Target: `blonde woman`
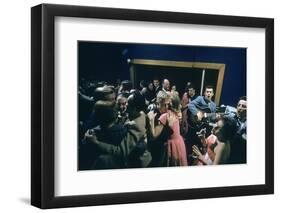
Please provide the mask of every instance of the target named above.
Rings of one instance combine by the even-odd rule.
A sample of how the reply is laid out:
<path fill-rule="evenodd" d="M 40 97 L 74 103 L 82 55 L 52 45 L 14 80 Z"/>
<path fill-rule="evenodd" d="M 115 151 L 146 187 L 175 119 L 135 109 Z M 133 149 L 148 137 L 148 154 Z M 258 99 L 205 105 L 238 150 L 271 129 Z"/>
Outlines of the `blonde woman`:
<path fill-rule="evenodd" d="M 162 111 L 166 108 L 166 112 L 162 113 L 159 119 L 159 124 L 155 127 L 155 119 L 156 113 L 150 112 L 148 115 L 150 122 L 150 126 L 152 135 L 155 139 L 160 135 L 166 125 L 168 125 L 172 131 L 171 135 L 165 143 L 167 151 L 167 156 L 165 162 L 166 166 L 187 166 L 186 148 L 182 136 L 180 135 L 180 131 L 179 120 L 181 115 L 180 110 L 180 98 L 176 95 L 171 95 L 171 97 L 167 96 L 162 102 L 163 104 L 160 103 L 160 109 L 162 105 Z"/>

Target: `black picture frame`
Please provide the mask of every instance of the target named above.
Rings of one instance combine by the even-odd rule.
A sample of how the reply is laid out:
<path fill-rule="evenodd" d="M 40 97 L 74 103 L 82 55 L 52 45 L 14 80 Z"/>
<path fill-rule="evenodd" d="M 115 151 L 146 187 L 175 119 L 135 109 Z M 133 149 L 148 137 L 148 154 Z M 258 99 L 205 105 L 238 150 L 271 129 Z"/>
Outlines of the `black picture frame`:
<path fill-rule="evenodd" d="M 31 196 L 31 204 L 40 208 L 53 208 L 83 206 L 129 203 L 206 198 L 268 194 L 274 193 L 274 20 L 270 18 L 245 17 L 201 14 L 171 12 L 138 10 L 80 6 L 55 5 L 51 4 L 42 4 L 31 8 L 31 113 Z M 54 194 L 55 184 L 54 180 L 55 176 L 54 165 L 54 140 L 55 104 L 54 95 L 55 91 L 54 78 L 54 52 L 55 48 L 54 39 L 54 21 L 57 16 L 71 17 L 96 18 L 118 20 L 126 20 L 150 22 L 174 23 L 208 25 L 229 26 L 257 28 L 264 28 L 266 33 L 265 64 L 265 72 L 266 76 L 265 81 L 265 122 L 265 184 L 259 185 L 235 186 L 230 186 L 210 188 L 188 189 L 153 191 L 122 193 L 65 196 L 57 197 Z"/>

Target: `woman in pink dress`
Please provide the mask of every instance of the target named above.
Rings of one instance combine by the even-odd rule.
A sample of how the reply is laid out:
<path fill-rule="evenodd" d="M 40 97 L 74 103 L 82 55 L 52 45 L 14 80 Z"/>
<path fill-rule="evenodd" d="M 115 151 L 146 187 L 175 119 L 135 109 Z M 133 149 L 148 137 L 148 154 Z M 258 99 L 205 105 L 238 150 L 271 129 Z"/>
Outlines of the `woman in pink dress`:
<path fill-rule="evenodd" d="M 149 122 L 152 124 L 151 129 L 152 135 L 155 137 L 159 136 L 164 126 L 169 125 L 172 131 L 172 133 L 169 138 L 165 145 L 166 145 L 167 149 L 167 158 L 165 163 L 166 165 L 164 166 L 188 166 L 187 161 L 186 150 L 183 138 L 180 134 L 180 130 L 179 121 L 181 117 L 180 104 L 180 100 L 178 96 L 176 95 L 172 95 L 171 98 L 171 107 L 165 113 L 161 114 L 160 118 L 159 119 L 159 124 L 155 128 L 153 124 L 155 116 L 154 117 L 152 113 L 148 116 L 152 122 Z"/>
<path fill-rule="evenodd" d="M 212 135 L 209 136 L 206 141 L 207 148 L 208 148 L 206 153 L 205 154 L 200 151 L 198 147 L 194 145 L 192 148 L 193 148 L 193 152 L 198 156 L 198 160 L 204 165 L 211 165 L 224 164 L 228 163 L 231 151 L 230 141 L 232 140 L 235 135 L 237 131 L 236 121 L 231 117 L 229 116 L 224 116 L 220 118 L 219 119 L 216 124 L 212 131 Z M 202 138 L 204 141 L 204 137 L 202 137 Z"/>

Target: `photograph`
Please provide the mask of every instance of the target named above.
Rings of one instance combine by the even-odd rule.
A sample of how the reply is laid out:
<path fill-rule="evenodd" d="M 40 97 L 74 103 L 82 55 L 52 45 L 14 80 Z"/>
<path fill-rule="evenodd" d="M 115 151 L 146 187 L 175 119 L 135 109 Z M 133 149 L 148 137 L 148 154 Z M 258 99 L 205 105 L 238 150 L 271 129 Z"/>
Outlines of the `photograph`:
<path fill-rule="evenodd" d="M 270 194 L 274 192 L 274 19 L 259 17 L 223 15 L 219 13 L 196 13 L 71 5 L 41 4 L 31 8 L 31 164 L 31 204 L 40 208 L 54 208 L 195 199 Z"/>
<path fill-rule="evenodd" d="M 142 168 L 221 165 L 242 164 L 247 164 L 247 78 L 246 62 L 247 54 L 247 48 L 243 47 L 196 46 L 161 44 L 131 43 L 91 41 L 79 40 L 77 44 L 78 65 L 77 69 L 78 77 L 78 139 L 78 171 L 91 170 Z"/>

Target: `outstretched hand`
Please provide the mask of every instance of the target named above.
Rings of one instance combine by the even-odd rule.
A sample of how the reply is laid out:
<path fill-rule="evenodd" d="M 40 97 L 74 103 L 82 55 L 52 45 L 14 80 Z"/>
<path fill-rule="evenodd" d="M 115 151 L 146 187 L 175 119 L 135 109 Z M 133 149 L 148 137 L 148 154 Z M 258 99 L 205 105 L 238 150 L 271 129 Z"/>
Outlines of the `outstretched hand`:
<path fill-rule="evenodd" d="M 194 153 L 200 158 L 203 156 L 201 152 L 197 146 L 195 145 L 192 146 L 193 153 Z"/>

